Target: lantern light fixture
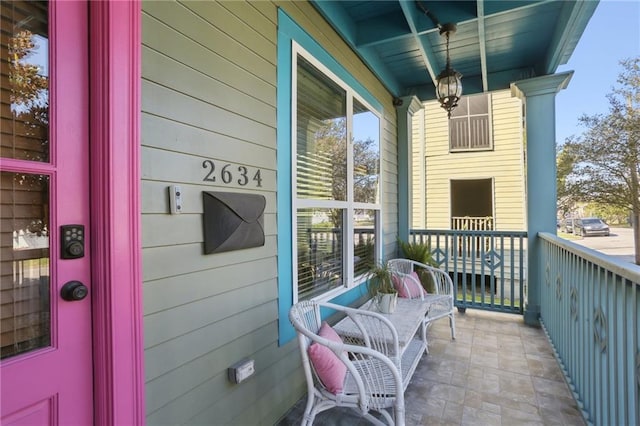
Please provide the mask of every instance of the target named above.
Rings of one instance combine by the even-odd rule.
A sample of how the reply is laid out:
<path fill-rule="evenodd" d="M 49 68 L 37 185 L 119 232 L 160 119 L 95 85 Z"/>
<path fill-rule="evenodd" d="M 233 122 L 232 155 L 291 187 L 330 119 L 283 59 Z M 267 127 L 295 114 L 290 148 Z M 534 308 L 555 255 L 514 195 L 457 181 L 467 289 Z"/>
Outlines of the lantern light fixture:
<path fill-rule="evenodd" d="M 446 68 L 436 77 L 436 95 L 441 105 L 447 112 L 450 119 L 451 111 L 457 106 L 462 94 L 462 87 L 461 74 L 451 67 L 449 51 L 449 43 L 450 35 L 455 33 L 457 26 L 451 22 L 440 26 L 440 35 L 446 36 Z"/>

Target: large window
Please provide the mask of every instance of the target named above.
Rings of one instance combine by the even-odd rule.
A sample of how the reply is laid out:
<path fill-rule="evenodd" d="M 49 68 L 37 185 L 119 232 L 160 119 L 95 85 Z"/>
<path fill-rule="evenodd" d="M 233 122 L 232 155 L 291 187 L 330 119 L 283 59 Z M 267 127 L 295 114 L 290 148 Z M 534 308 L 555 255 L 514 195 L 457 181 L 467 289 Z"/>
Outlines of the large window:
<path fill-rule="evenodd" d="M 450 151 L 488 150 L 492 148 L 490 94 L 479 94 L 481 95 L 468 96 L 462 97 L 457 106 L 452 112 L 449 124 Z"/>
<path fill-rule="evenodd" d="M 355 92 L 297 45 L 293 50 L 294 75 L 293 142 L 293 172 L 294 270 L 294 300 L 303 300 L 340 292 L 359 283 L 368 265 L 377 260 L 379 253 L 380 204 L 379 200 L 380 170 L 380 118 Z"/>

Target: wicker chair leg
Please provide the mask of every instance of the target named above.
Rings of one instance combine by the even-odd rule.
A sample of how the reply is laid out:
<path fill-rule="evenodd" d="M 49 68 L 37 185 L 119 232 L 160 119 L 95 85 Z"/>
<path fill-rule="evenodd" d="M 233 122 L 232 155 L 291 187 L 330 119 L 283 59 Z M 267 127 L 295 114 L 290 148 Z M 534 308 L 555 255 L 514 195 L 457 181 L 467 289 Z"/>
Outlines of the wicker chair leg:
<path fill-rule="evenodd" d="M 394 425 L 393 419 L 391 417 L 385 410 L 381 410 L 378 412 L 382 413 L 383 416 L 386 421 L 386 422 L 381 421 L 380 419 L 374 416 L 370 413 L 365 414 L 363 417 L 373 424 L 379 426 L 390 426 Z"/>
<path fill-rule="evenodd" d="M 404 406 L 400 409 L 396 407 L 394 411 L 395 413 L 395 420 L 394 425 L 397 426 L 405 426 L 405 413 Z"/>
<path fill-rule="evenodd" d="M 312 426 L 314 420 L 317 413 L 314 407 L 315 397 L 313 393 L 309 391 L 307 398 L 307 402 L 304 413 L 303 418 L 302 425 L 307 426 Z"/>
<path fill-rule="evenodd" d="M 452 339 L 455 340 L 456 336 L 455 335 L 455 318 L 453 313 L 449 315 L 451 332 Z"/>
<path fill-rule="evenodd" d="M 384 410 L 380 410 L 379 413 L 383 416 L 387 423 L 385 424 L 391 425 L 395 425 L 394 419 L 392 417 L 388 411 Z"/>

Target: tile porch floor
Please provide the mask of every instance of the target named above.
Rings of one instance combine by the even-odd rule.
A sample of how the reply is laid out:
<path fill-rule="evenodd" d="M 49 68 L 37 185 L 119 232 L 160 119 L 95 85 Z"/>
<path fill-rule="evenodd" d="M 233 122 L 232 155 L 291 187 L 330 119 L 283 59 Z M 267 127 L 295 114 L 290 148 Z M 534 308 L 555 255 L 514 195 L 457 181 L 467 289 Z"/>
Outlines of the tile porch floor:
<path fill-rule="evenodd" d="M 447 319 L 436 321 L 428 332 L 430 355 L 424 355 L 405 393 L 406 425 L 418 425 L 518 425 L 586 425 L 566 384 L 542 329 L 526 326 L 519 315 L 493 313 L 468 309 L 465 314 L 456 313 L 456 341 L 451 341 Z M 370 423 L 351 410 L 342 408 L 335 408 L 317 415 L 314 425 L 365 425 Z M 300 424 L 306 401 L 305 394 L 277 425 L 284 426 Z"/>

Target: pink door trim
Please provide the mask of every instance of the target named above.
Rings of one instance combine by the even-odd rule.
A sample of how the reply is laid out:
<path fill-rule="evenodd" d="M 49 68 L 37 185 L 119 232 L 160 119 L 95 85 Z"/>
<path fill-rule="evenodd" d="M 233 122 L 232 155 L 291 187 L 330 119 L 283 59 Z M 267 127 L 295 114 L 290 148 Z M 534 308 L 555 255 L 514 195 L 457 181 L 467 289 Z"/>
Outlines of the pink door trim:
<path fill-rule="evenodd" d="M 141 7 L 140 0 L 89 2 L 90 84 L 90 162 L 92 243 L 91 248 L 94 261 L 92 265 L 95 399 L 95 425 L 141 425 L 145 423 L 143 357 L 143 321 L 141 280 L 140 198 L 139 157 L 140 153 Z"/>

